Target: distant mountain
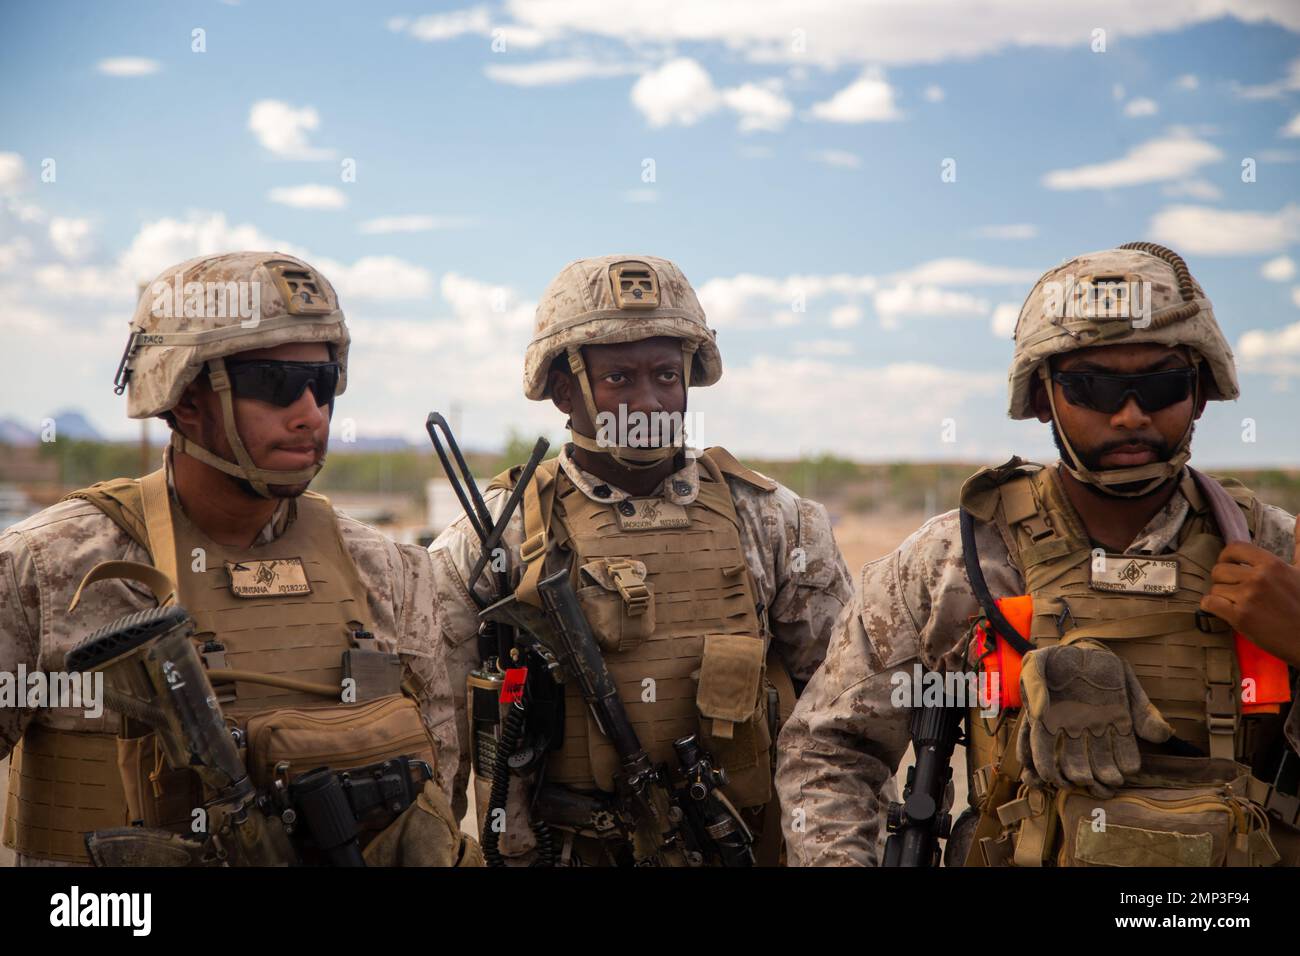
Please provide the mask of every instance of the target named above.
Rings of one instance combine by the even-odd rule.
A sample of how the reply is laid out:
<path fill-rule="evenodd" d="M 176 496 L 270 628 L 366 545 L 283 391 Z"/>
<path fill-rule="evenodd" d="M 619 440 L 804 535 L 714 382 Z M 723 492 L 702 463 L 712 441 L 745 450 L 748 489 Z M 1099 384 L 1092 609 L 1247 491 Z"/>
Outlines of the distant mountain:
<path fill-rule="evenodd" d="M 11 417 L 0 419 L 0 444 L 12 446 L 29 446 L 37 444 L 39 439 L 38 433 Z"/>
<path fill-rule="evenodd" d="M 359 438 L 351 442 L 343 442 L 336 436 L 332 436 L 329 447 L 330 453 L 375 452 L 407 451 L 421 447 L 400 436 L 387 436 Z"/>
<path fill-rule="evenodd" d="M 65 409 L 53 414 L 56 439 L 94 441 L 98 442 L 105 441 L 104 437 L 89 421 L 83 413 L 75 409 Z M 11 416 L 0 420 L 0 444 L 14 446 L 31 446 L 39 443 L 41 436 L 41 422 L 37 423 L 35 427 L 30 427 Z"/>
<path fill-rule="evenodd" d="M 66 409 L 58 412 L 53 416 L 57 437 L 66 439 L 90 441 L 104 441 L 103 436 L 80 411 L 73 409 Z"/>

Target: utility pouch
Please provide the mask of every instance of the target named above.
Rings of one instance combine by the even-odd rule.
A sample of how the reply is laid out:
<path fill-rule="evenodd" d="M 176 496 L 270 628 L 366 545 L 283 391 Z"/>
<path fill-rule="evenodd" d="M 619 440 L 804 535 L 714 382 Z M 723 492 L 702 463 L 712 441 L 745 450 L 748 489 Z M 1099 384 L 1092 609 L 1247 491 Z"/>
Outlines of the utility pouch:
<path fill-rule="evenodd" d="M 167 760 L 157 733 L 151 732 L 139 737 L 120 737 L 116 739 L 117 763 L 121 776 L 130 821 L 152 829 L 164 829 L 179 833 L 191 833 L 194 823 L 193 811 L 203 806 L 205 797 L 199 777 L 189 768 L 173 768 Z"/>
<path fill-rule="evenodd" d="M 278 778 L 290 781 L 320 766 L 342 771 L 405 756 L 436 768 L 433 740 L 414 701 L 399 694 L 364 703 L 263 711 L 248 718 L 246 728 L 248 773 L 255 784 L 264 787 Z"/>
<path fill-rule="evenodd" d="M 584 563 L 579 570 L 577 598 L 601 649 L 606 652 L 628 651 L 640 645 L 654 632 L 656 617 L 653 585 L 646 582 L 647 569 L 643 561 L 620 558 L 604 558 Z"/>
<path fill-rule="evenodd" d="M 1176 867 L 1273 866 L 1280 858 L 1269 837 L 1267 816 L 1244 797 L 1248 769 L 1230 760 L 1145 755 L 1143 771 L 1113 797 L 1103 801 L 1073 788 L 1058 794 L 1056 803 L 1063 837 L 1058 857 L 1059 866 L 1147 866 Z"/>
<path fill-rule="evenodd" d="M 768 688 L 764 671 L 765 652 L 763 640 L 751 635 L 705 635 L 696 699 L 700 717 L 700 742 L 729 776 L 724 790 L 735 805 L 741 807 L 765 804 L 771 797 L 770 747 L 772 743 L 768 707 Z"/>

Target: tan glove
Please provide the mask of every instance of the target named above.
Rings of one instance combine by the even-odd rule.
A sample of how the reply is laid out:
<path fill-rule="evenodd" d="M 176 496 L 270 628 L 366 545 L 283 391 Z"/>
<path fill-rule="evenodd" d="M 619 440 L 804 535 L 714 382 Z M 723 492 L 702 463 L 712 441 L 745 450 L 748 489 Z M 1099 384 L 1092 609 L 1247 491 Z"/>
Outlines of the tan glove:
<path fill-rule="evenodd" d="M 460 831 L 449 803 L 433 781 L 426 781 L 423 790 L 416 801 L 366 847 L 364 855 L 368 867 L 484 867 L 481 849 L 475 840 Z"/>
<path fill-rule="evenodd" d="M 1082 641 L 1068 645 L 1056 645 L 1027 652 L 1023 659 L 1020 682 L 1024 709 L 1017 740 L 1017 752 L 1023 768 L 1022 779 L 1032 785 L 1077 786 L 1086 788 L 1096 797 L 1107 798 L 1142 766 L 1136 737 L 1159 744 L 1174 733 L 1148 697 L 1131 666 L 1097 641 Z"/>

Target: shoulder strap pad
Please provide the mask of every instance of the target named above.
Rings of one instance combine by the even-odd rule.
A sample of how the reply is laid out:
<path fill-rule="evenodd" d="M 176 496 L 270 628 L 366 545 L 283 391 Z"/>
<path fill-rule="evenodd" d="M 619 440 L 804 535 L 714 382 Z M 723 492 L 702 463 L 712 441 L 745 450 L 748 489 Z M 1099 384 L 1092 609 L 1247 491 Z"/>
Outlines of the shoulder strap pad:
<path fill-rule="evenodd" d="M 509 491 L 514 488 L 523 469 L 524 465 L 516 465 L 496 475 L 489 483 L 485 491 L 490 491 L 500 489 Z"/>
<path fill-rule="evenodd" d="M 775 491 L 779 486 L 777 482 L 742 464 L 729 452 L 720 446 L 714 446 L 705 450 L 702 455 L 714 464 L 720 472 L 727 476 L 735 478 L 759 490 L 766 492 Z"/>
<path fill-rule="evenodd" d="M 69 493 L 62 500 L 81 499 L 93 504 L 115 523 L 136 543 L 148 552 L 148 536 L 145 526 L 142 500 L 139 479 L 127 478 L 118 478 L 96 483 L 89 487 Z"/>
<path fill-rule="evenodd" d="M 964 482 L 959 495 L 960 507 L 982 521 L 991 521 L 995 516 L 999 497 L 998 488 L 1016 475 L 1028 475 L 1040 470 L 1043 466 L 1014 457 L 999 466 L 982 468 Z"/>

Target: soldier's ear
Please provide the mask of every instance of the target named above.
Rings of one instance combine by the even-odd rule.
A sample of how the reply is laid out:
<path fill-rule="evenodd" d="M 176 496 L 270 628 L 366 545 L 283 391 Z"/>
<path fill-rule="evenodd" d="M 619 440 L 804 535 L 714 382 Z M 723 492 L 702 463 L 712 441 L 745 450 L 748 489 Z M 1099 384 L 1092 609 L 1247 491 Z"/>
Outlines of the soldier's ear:
<path fill-rule="evenodd" d="M 548 389 L 553 404 L 565 415 L 572 414 L 572 400 L 574 383 L 572 375 L 558 369 L 552 369 L 549 374 L 548 381 Z"/>
<path fill-rule="evenodd" d="M 1052 419 L 1051 409 L 1043 380 L 1036 375 L 1030 382 L 1031 395 L 1030 397 L 1032 410 L 1040 422 L 1049 423 Z"/>
<path fill-rule="evenodd" d="M 187 437 L 197 432 L 202 413 L 198 402 L 198 388 L 195 381 L 186 386 L 177 402 L 170 411 L 178 427 Z"/>

